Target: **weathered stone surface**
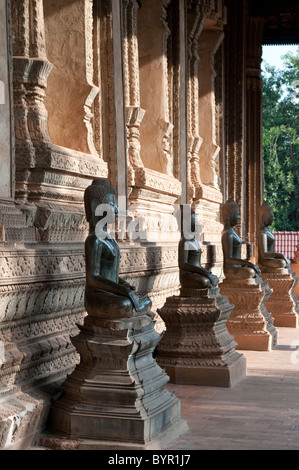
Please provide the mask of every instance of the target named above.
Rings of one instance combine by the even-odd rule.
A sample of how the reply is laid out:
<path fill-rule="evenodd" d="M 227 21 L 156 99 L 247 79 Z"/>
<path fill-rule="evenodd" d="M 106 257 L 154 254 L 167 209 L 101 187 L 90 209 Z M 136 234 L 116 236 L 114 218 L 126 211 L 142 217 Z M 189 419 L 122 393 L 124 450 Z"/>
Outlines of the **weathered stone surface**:
<path fill-rule="evenodd" d="M 268 298 L 271 292 L 266 283 L 263 283 L 261 278 L 229 279 L 223 281 L 220 285 L 221 293 L 227 296 L 229 301 L 235 306 L 227 322 L 227 327 L 229 331 L 234 337 L 237 344 L 237 349 L 244 350 L 269 351 L 277 344 L 277 331 L 273 324 L 273 319 L 265 307 L 264 301 Z"/>
<path fill-rule="evenodd" d="M 87 317 L 79 335 L 72 340 L 81 355 L 81 362 L 63 384 L 64 396 L 54 404 L 51 415 L 51 429 L 53 433 L 63 435 L 71 439 L 84 439 L 92 441 L 114 441 L 121 444 L 149 445 L 153 439 L 160 439 L 174 425 L 183 431 L 187 428 L 180 415 L 180 401 L 165 388 L 169 378 L 161 369 L 151 355 L 161 337 L 154 329 L 154 323 L 147 315 L 127 320 L 97 320 Z"/>
<path fill-rule="evenodd" d="M 220 295 L 218 288 L 202 289 L 186 289 L 181 290 L 180 296 L 175 296 L 168 298 L 163 308 L 158 311 L 166 325 L 166 331 L 158 349 L 157 360 L 161 367 L 165 369 L 172 383 L 229 387 L 233 386 L 246 375 L 246 361 L 242 354 L 236 353 L 235 348 L 236 344 L 233 337 L 229 333 L 225 325 L 233 307 L 224 296 Z"/>
<path fill-rule="evenodd" d="M 0 394 L 0 449 L 19 450 L 28 448 L 34 440 L 37 432 L 44 426 L 49 409 L 49 396 L 47 392 L 42 393 L 34 392 L 23 393 L 19 388 L 15 387 L 15 389 L 8 394 Z"/>

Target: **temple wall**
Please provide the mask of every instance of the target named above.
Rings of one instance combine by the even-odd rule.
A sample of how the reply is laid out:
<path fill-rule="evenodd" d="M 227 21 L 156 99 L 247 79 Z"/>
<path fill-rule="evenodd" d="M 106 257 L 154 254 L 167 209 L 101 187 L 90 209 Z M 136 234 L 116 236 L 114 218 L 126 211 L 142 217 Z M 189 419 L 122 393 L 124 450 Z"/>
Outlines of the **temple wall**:
<path fill-rule="evenodd" d="M 243 51 L 235 50 L 236 69 L 227 76 L 227 11 L 224 0 L 101 0 L 97 2 L 89 0 L 0 0 L 0 43 L 5 53 L 0 58 L 0 98 L 2 82 L 5 90 L 5 103 L 1 104 L 0 129 L 1 184 L 0 201 L 0 448 L 27 448 L 39 429 L 45 426 L 52 396 L 66 376 L 75 367 L 78 357 L 70 341 L 84 317 L 84 298 L 85 276 L 84 243 L 87 233 L 83 202 L 84 191 L 94 177 L 107 177 L 116 188 L 119 208 L 127 212 L 133 228 L 139 222 L 140 239 L 135 239 L 130 230 L 118 227 L 117 236 L 122 255 L 121 275 L 136 286 L 137 293 L 149 293 L 153 302 L 153 310 L 162 307 L 167 297 L 176 294 L 179 288 L 178 258 L 179 226 L 177 212 L 180 204 L 190 204 L 196 211 L 202 227 L 202 264 L 218 276 L 222 276 L 222 264 L 220 204 L 232 195 L 246 208 L 245 165 L 238 179 L 239 165 L 244 165 L 244 124 L 241 104 L 226 94 L 237 84 L 244 92 L 241 97 L 245 101 L 245 69 L 241 67 Z M 240 37 L 240 30 L 233 22 L 229 37 Z M 242 84 L 236 78 L 237 66 L 242 72 Z"/>

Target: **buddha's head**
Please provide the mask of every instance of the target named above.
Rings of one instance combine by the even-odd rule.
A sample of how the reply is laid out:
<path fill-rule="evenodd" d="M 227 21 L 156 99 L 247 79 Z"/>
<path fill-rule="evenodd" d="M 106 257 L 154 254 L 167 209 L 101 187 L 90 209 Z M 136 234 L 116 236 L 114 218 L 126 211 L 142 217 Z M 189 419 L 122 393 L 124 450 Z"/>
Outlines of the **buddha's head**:
<path fill-rule="evenodd" d="M 274 216 L 272 207 L 268 204 L 266 203 L 264 203 L 260 206 L 259 211 L 259 223 L 261 228 L 271 226 L 274 220 Z"/>
<path fill-rule="evenodd" d="M 109 221 L 114 222 L 117 217 L 119 211 L 115 201 L 115 189 L 108 183 L 107 179 L 103 178 L 97 178 L 93 180 L 91 185 L 86 188 L 84 195 L 84 204 L 85 208 L 86 218 L 90 225 L 95 227 L 98 222 L 102 219 L 109 214 Z"/>
<path fill-rule="evenodd" d="M 221 209 L 221 215 L 222 221 L 225 226 L 229 226 L 233 227 L 237 225 L 238 224 L 240 220 L 239 205 L 233 200 L 228 200 L 226 203 L 222 204 Z"/>

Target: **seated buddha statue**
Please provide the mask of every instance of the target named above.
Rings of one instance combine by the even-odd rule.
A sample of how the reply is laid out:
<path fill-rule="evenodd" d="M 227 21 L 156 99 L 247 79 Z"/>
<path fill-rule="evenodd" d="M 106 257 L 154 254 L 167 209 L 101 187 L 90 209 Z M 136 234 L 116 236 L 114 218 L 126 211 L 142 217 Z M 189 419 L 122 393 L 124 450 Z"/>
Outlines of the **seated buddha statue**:
<path fill-rule="evenodd" d="M 135 288 L 119 277 L 120 255 L 119 243 L 108 233 L 107 224 L 115 222 L 118 214 L 118 209 L 115 200 L 115 189 L 109 185 L 106 179 L 99 178 L 94 180 L 90 186 L 85 190 L 84 198 L 84 202 L 87 221 L 89 222 L 89 234 L 85 242 L 86 277 L 85 306 L 86 310 L 90 316 L 104 318 L 129 318 L 133 316 L 140 315 L 150 314 L 152 304 L 150 298 L 146 295 L 139 298 L 134 291 Z M 101 225 L 101 231 L 97 230 L 97 224 Z M 97 211 L 99 206 L 104 209 Z"/>
<path fill-rule="evenodd" d="M 189 231 L 187 226 L 182 229 L 182 236 L 179 245 L 179 259 L 180 281 L 181 287 L 185 288 L 200 289 L 204 289 L 217 286 L 219 278 L 201 266 L 201 260 L 202 252 L 200 244 L 195 235 L 196 229 L 199 225 L 196 218 L 195 212 L 191 210 L 191 225 Z"/>
<path fill-rule="evenodd" d="M 222 218 L 224 225 L 224 229 L 222 235 L 222 245 L 224 261 L 224 273 L 227 278 L 232 277 L 238 279 L 254 278 L 260 275 L 261 272 L 258 267 L 249 261 L 241 258 L 241 249 L 243 243 L 234 228 L 239 222 L 240 218 L 238 205 L 234 200 L 230 200 L 222 205 Z"/>
<path fill-rule="evenodd" d="M 274 271 L 278 269 L 290 268 L 290 260 L 288 260 L 284 254 L 278 253 L 275 252 L 275 238 L 273 234 L 269 231 L 268 227 L 272 225 L 274 218 L 273 209 L 267 204 L 265 203 L 260 206 L 259 212 L 259 222 L 258 245 L 258 263 L 261 270 L 265 272 Z"/>

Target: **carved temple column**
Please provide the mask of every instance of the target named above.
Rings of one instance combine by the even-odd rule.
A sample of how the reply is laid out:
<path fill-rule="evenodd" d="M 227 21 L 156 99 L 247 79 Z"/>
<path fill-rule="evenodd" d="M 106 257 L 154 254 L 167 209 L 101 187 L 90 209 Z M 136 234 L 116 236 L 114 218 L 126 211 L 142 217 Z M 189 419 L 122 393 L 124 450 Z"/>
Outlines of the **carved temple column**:
<path fill-rule="evenodd" d="M 19 181 L 17 191 L 22 197 L 26 197 L 26 168 L 30 168 L 34 161 L 35 150 L 30 137 L 27 118 L 28 114 L 28 109 L 26 101 L 26 86 L 32 62 L 29 57 L 29 2 L 24 0 L 19 2 L 12 2 L 13 47 L 15 57 L 13 70 L 14 74 L 13 80 L 14 86 L 14 93 L 15 129 L 16 151 L 16 176 Z"/>
<path fill-rule="evenodd" d="M 135 185 L 135 171 L 144 167 L 140 154 L 141 145 L 140 144 L 140 126 L 146 111 L 140 107 L 140 90 L 139 67 L 138 42 L 137 31 L 137 18 L 139 7 L 137 0 L 127 0 L 122 3 L 123 14 L 124 34 L 123 38 L 124 42 L 124 57 L 125 79 L 126 124 L 127 125 L 128 159 L 128 186 L 131 187 Z"/>
<path fill-rule="evenodd" d="M 199 158 L 198 153 L 202 143 L 202 139 L 199 134 L 198 107 L 199 109 L 199 89 L 198 66 L 199 61 L 198 50 L 198 41 L 204 25 L 206 17 L 201 10 L 198 5 L 193 5 L 191 1 L 188 7 L 187 25 L 188 30 L 187 34 L 188 42 L 188 108 L 187 116 L 188 130 L 188 196 L 190 201 L 193 201 L 196 189 L 200 187 L 201 183 L 199 165 Z"/>
<path fill-rule="evenodd" d="M 146 167 L 166 175 L 173 176 L 173 169 L 174 165 L 172 152 L 173 118 L 171 114 L 170 105 L 173 99 L 171 80 L 171 51 L 169 47 L 171 36 L 175 32 L 171 29 L 171 2 L 167 0 L 155 0 L 151 2 L 144 1 L 139 13 L 140 36 L 139 45 L 141 90 L 142 103 L 146 111 L 141 131 L 142 157 Z M 146 94 L 145 83 L 151 92 Z M 156 142 L 153 147 L 153 140 L 154 135 Z M 151 36 L 151 41 L 147 40 Z"/>
<path fill-rule="evenodd" d="M 262 41 L 265 18 L 255 17 L 249 17 L 247 20 L 247 46 L 246 69 L 246 179 L 247 185 L 246 192 L 247 196 L 246 219 L 246 226 L 247 240 L 252 244 L 253 250 L 253 261 L 257 260 L 257 243 L 256 238 L 258 230 L 258 211 L 263 201 L 263 165 L 262 142 L 262 85 L 261 72 L 262 50 Z"/>
<path fill-rule="evenodd" d="M 173 95 L 173 89 L 170 83 L 171 57 L 169 51 L 169 42 L 173 34 L 172 25 L 170 21 L 171 2 L 167 0 L 144 1 L 139 5 L 136 0 L 128 0 L 122 3 L 123 11 L 124 62 L 127 142 L 128 172 L 129 215 L 136 223 L 140 236 L 139 240 L 165 243 L 178 241 L 177 228 L 177 222 L 174 216 L 175 206 L 181 192 L 181 183 L 174 175 L 174 160 L 172 140 L 174 126 L 170 111 Z M 176 64 L 177 72 L 180 64 Z"/>
<path fill-rule="evenodd" d="M 245 131 L 245 118 L 246 80 L 244 65 L 246 49 L 245 50 L 246 38 L 246 0 L 232 0 L 228 3 L 227 14 L 227 24 L 225 27 L 224 51 L 225 57 L 225 90 L 224 94 L 225 112 L 224 132 L 225 134 L 225 159 L 222 172 L 225 178 L 224 191 L 224 197 L 225 201 L 231 199 L 237 202 L 241 211 L 241 216 L 240 225 L 237 230 L 242 239 L 245 239 L 246 203 L 246 180 L 245 147 L 246 138 Z"/>
<path fill-rule="evenodd" d="M 190 1 L 187 5 L 188 86 L 188 110 L 187 114 L 188 126 L 188 191 L 189 203 L 195 207 L 200 222 L 203 226 L 203 243 L 205 252 L 211 248 L 214 252 L 212 258 L 219 275 L 221 274 L 222 256 L 220 237 L 222 227 L 215 215 L 219 212 L 223 197 L 219 186 L 220 176 L 218 157 L 220 148 L 224 144 L 216 140 L 216 135 L 222 135 L 216 132 L 216 119 L 215 86 L 216 71 L 214 62 L 216 53 L 223 39 L 223 28 L 226 21 L 226 9 L 223 2 L 196 2 Z M 223 61 L 222 54 L 217 54 L 218 60 Z"/>

